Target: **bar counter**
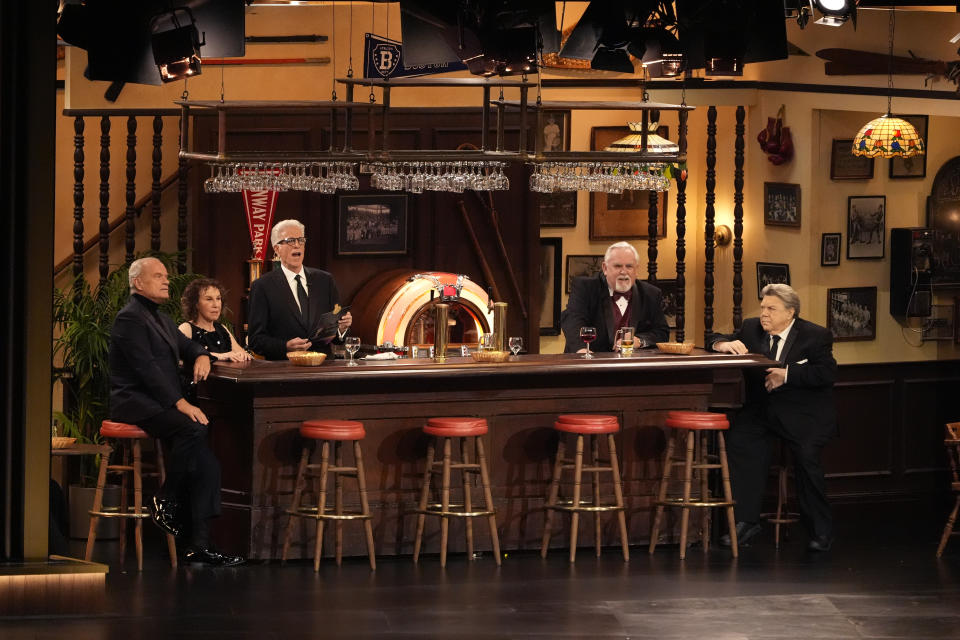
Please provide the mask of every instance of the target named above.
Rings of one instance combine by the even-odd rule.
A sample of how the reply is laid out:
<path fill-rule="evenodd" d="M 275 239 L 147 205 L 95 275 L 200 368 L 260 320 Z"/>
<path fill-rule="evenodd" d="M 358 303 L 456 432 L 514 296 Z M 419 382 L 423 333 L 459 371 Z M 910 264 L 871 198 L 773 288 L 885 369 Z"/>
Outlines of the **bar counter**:
<path fill-rule="evenodd" d="M 342 360 L 328 361 L 317 367 L 297 367 L 286 361 L 216 362 L 208 380 L 199 388 L 200 404 L 211 420 L 211 442 L 223 468 L 224 516 L 215 528 L 219 545 L 254 559 L 278 558 L 302 443 L 297 432 L 302 420 L 323 417 L 363 421 L 367 435 L 362 444 L 378 555 L 411 554 L 416 517 L 410 513 L 417 499 L 428 440 L 420 431 L 427 417 L 466 415 L 487 418 L 490 430 L 485 442 L 503 550 L 539 548 L 544 502 L 557 440 L 551 424 L 558 413 L 601 413 L 618 416 L 622 428 L 616 439 L 621 462 L 630 541 L 634 544 L 648 540 L 652 498 L 659 475 L 665 440 L 663 421 L 667 411 L 679 409 L 705 410 L 709 406 L 736 406 L 739 397 L 741 368 L 773 365 L 760 355 L 713 354 L 698 349 L 689 355 L 666 355 L 653 350 L 626 357 L 603 353 L 587 360 L 577 354 L 516 356 L 504 363 L 476 363 L 470 358 L 452 357 L 441 363 L 425 359 L 363 361 L 352 367 Z M 310 557 L 313 522 L 298 518 L 290 557 Z M 366 554 L 359 523 L 345 524 L 344 554 Z M 423 544 L 425 554 L 438 550 L 439 526 L 429 518 Z M 451 552 L 463 550 L 462 518 L 451 521 Z M 614 518 L 604 517 L 603 544 L 615 544 Z M 345 496 L 350 506 L 357 502 L 355 483 L 347 479 Z M 583 526 L 579 544 L 593 545 L 592 526 Z M 489 549 L 489 538 L 476 526 L 476 547 Z M 554 535 L 556 547 L 569 544 L 566 535 Z"/>

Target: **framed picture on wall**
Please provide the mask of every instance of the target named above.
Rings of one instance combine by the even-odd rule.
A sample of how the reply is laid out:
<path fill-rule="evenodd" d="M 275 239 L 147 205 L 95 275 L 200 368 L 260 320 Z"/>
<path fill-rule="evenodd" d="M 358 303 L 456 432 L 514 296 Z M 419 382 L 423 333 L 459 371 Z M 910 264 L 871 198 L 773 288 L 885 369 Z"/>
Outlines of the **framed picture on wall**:
<path fill-rule="evenodd" d="M 893 179 L 910 178 L 922 178 L 926 176 L 926 165 L 927 153 L 907 158 L 891 158 L 889 164 L 889 178 Z M 911 123 L 916 129 L 918 134 L 926 145 L 929 141 L 927 134 L 928 124 L 928 115 L 900 115 L 899 117 Z"/>
<path fill-rule="evenodd" d="M 570 147 L 570 110 L 562 111 L 544 111 L 542 120 L 543 126 L 537 133 L 538 148 L 542 151 L 547 152 L 567 151 Z"/>
<path fill-rule="evenodd" d="M 678 300 L 678 294 L 679 288 L 677 279 L 659 279 L 651 283 L 661 290 L 661 309 L 663 312 L 669 328 L 672 330 L 677 330 Z"/>
<path fill-rule="evenodd" d="M 848 221 L 847 259 L 872 259 L 883 258 L 885 254 L 885 196 L 848 196 Z"/>
<path fill-rule="evenodd" d="M 801 202 L 800 197 L 801 193 L 799 184 L 764 182 L 764 225 L 801 227 Z"/>
<path fill-rule="evenodd" d="M 539 328 L 539 335 L 560 335 L 560 327 L 562 243 L 561 238 L 540 238 L 540 262 L 539 273 L 541 296 L 541 308 Z"/>
<path fill-rule="evenodd" d="M 841 242 L 842 233 L 823 233 L 821 241 L 821 266 L 838 266 L 840 262 Z"/>
<path fill-rule="evenodd" d="M 761 292 L 766 285 L 773 284 L 783 284 L 790 285 L 790 278 L 789 265 L 784 263 L 780 263 L 756 262 L 758 294 L 758 299 L 762 299 Z"/>
<path fill-rule="evenodd" d="M 577 192 L 559 192 L 557 193 L 538 193 L 537 198 L 539 214 L 539 222 L 541 227 L 575 227 L 577 222 Z"/>
<path fill-rule="evenodd" d="M 370 195 L 342 195 L 338 197 L 337 238 L 337 255 L 382 255 L 407 253 L 407 196 L 403 194 L 398 195 L 372 194 Z"/>
<path fill-rule="evenodd" d="M 827 328 L 831 330 L 835 341 L 863 341 L 876 339 L 877 287 L 853 287 L 851 288 L 832 288 L 827 290 Z"/>
<path fill-rule="evenodd" d="M 629 238 L 649 237 L 649 214 L 651 203 L 651 195 L 656 196 L 657 216 L 657 237 L 665 237 L 669 192 L 659 194 L 648 190 L 627 190 L 619 194 L 595 193 L 590 194 L 590 217 L 589 240 L 623 240 Z M 615 141 L 631 133 L 628 127 L 614 126 L 602 126 L 591 128 L 591 150 L 602 150 Z M 668 138 L 668 126 L 659 126 L 658 135 Z"/>
<path fill-rule="evenodd" d="M 579 276 L 594 276 L 602 271 L 603 255 L 568 255 L 566 258 L 566 279 L 565 292 L 569 293 L 571 289 L 573 279 Z"/>
<path fill-rule="evenodd" d="M 873 178 L 874 172 L 874 159 L 855 155 L 851 152 L 853 139 L 833 139 L 831 153 L 830 178 L 834 180 L 868 180 Z"/>

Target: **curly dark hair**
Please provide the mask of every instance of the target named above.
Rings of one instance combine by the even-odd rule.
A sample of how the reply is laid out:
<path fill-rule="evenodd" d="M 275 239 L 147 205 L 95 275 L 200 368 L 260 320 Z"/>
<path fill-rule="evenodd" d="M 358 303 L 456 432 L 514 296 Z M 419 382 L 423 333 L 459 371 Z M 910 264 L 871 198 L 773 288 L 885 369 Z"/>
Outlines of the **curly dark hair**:
<path fill-rule="evenodd" d="M 184 318 L 191 322 L 196 321 L 198 316 L 198 304 L 200 295 L 208 288 L 213 287 L 218 289 L 222 298 L 226 295 L 225 289 L 216 279 L 208 278 L 197 278 L 189 283 L 182 294 L 181 301 L 181 308 Z"/>

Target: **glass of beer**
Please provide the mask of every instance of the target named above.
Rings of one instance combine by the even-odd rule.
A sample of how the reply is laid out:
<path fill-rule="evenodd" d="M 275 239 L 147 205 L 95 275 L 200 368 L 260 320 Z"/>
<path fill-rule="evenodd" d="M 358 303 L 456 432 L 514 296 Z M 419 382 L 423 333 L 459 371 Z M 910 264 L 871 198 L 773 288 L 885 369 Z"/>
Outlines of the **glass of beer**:
<path fill-rule="evenodd" d="M 620 356 L 631 356 L 633 353 L 634 345 L 635 327 L 624 327 L 617 330 L 616 335 L 616 339 L 619 345 Z"/>

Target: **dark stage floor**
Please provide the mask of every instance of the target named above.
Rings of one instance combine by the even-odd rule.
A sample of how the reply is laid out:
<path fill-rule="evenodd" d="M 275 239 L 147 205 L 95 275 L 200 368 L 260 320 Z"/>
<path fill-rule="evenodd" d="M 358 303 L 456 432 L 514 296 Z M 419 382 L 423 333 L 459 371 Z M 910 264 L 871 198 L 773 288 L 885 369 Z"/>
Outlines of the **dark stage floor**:
<path fill-rule="evenodd" d="M 144 573 L 117 568 L 115 543 L 99 545 L 96 559 L 110 563 L 106 613 L 88 617 L 27 618 L 0 620 L 0 639 L 48 638 L 83 640 L 90 638 L 338 638 L 345 637 L 440 638 L 686 638 L 732 640 L 866 638 L 929 639 L 960 638 L 960 539 L 953 539 L 941 561 L 933 556 L 945 516 L 942 504 L 836 504 L 838 542 L 828 554 L 809 554 L 799 527 L 778 553 L 773 547 L 771 527 L 734 562 L 728 551 L 691 549 L 686 560 L 680 562 L 676 546 L 662 546 L 650 557 L 644 548 L 632 548 L 630 564 L 623 564 L 616 548 L 607 549 L 598 561 L 590 549 L 582 549 L 574 566 L 560 550 L 544 561 L 536 554 L 509 554 L 498 570 L 489 554 L 471 563 L 454 554 L 443 571 L 436 556 L 426 556 L 417 568 L 409 558 L 379 558 L 377 571 L 371 574 L 364 558 L 347 560 L 341 568 L 326 559 L 316 575 L 310 562 L 255 564 L 233 569 L 173 571 L 166 566 L 160 536 L 151 530 Z"/>

